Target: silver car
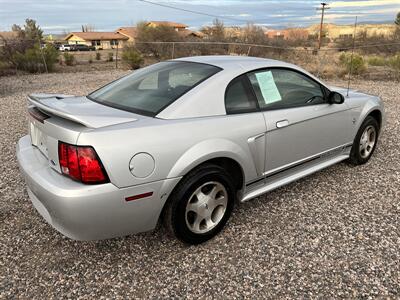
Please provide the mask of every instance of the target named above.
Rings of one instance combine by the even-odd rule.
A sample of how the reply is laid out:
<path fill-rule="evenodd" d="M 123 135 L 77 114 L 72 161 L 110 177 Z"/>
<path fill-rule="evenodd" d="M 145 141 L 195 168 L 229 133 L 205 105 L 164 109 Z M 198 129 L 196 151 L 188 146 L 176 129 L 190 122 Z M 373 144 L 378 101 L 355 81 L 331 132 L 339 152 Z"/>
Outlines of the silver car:
<path fill-rule="evenodd" d="M 79 240 L 104 239 L 152 230 L 161 219 L 166 226 L 178 239 L 191 244 L 201 243 L 215 236 L 226 225 L 234 206 L 336 163 L 346 160 L 355 165 L 367 163 L 374 151 L 379 134 L 385 121 L 383 104 L 378 97 L 351 90 L 347 97 L 344 89 L 328 86 L 301 68 L 281 61 L 248 57 L 212 56 L 182 58 L 154 64 L 115 81 L 83 97 L 57 94 L 35 94 L 29 96 L 29 134 L 20 139 L 17 146 L 17 155 L 21 171 L 25 177 L 29 196 L 34 206 L 49 224 L 66 236 Z"/>

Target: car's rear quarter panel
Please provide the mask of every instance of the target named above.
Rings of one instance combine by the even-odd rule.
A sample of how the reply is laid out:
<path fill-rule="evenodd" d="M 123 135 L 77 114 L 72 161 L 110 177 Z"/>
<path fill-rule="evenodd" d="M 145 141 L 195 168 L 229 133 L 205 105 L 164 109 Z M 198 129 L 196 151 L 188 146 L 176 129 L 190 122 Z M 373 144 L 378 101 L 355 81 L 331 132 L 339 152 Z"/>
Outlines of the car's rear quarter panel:
<path fill-rule="evenodd" d="M 199 164 L 209 159 L 220 157 L 227 157 L 236 160 L 242 167 L 246 180 L 252 180 L 257 176 L 256 169 L 247 141 L 256 132 L 261 133 L 265 132 L 265 124 L 261 113 L 251 113 L 238 115 L 172 120 L 165 120 L 148 118 L 135 122 L 82 133 L 77 140 L 79 145 L 92 145 L 96 150 L 112 182 L 119 187 L 123 187 L 185 175 L 189 171 Z M 132 175 L 129 169 L 129 163 L 132 157 L 138 152 L 145 152 L 151 154 L 155 161 L 155 170 L 151 175 L 145 178 L 137 178 Z"/>

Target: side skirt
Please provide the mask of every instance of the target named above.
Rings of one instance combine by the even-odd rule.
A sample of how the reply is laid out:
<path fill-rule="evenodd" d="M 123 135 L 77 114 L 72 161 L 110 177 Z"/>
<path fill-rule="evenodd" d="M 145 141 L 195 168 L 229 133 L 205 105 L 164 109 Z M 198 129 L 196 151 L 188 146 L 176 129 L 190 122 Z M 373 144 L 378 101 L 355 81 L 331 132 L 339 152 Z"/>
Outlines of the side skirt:
<path fill-rule="evenodd" d="M 320 157 L 314 160 L 305 162 L 304 164 L 294 166 L 294 167 L 289 169 L 289 170 L 269 175 L 254 182 L 247 186 L 241 202 L 244 202 L 268 192 L 297 180 L 335 164 L 347 159 L 350 155 L 346 153 L 333 157 L 328 158 Z"/>

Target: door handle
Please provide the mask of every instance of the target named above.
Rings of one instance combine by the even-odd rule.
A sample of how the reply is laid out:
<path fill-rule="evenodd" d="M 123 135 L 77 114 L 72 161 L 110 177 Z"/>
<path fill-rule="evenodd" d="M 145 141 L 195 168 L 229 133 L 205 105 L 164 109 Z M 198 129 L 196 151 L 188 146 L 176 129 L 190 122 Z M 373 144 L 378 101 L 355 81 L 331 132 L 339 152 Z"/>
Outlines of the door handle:
<path fill-rule="evenodd" d="M 289 121 L 287 120 L 282 120 L 277 122 L 276 121 L 276 126 L 277 128 L 281 128 L 285 127 L 289 125 Z"/>

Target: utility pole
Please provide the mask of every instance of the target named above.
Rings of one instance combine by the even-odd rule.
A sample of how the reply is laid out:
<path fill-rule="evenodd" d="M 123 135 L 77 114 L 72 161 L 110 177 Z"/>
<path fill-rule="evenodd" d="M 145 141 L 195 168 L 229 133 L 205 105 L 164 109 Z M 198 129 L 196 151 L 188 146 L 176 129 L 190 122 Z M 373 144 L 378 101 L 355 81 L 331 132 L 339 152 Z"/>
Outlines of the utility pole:
<path fill-rule="evenodd" d="M 352 72 L 353 63 L 353 59 L 355 44 L 356 35 L 357 23 L 357 15 L 355 19 L 354 29 L 353 40 L 351 56 L 350 61 L 350 66 L 348 76 L 348 80 L 347 93 L 346 95 L 348 98 L 349 94 L 350 84 Z"/>
<path fill-rule="evenodd" d="M 323 3 L 325 2 L 321 3 L 321 8 L 317 8 L 317 10 L 321 10 L 322 11 L 321 15 L 321 19 L 319 35 L 318 44 L 318 51 L 321 47 L 322 36 L 323 26 L 323 22 L 325 9 L 330 9 L 330 7 L 327 7 L 328 3 Z"/>

